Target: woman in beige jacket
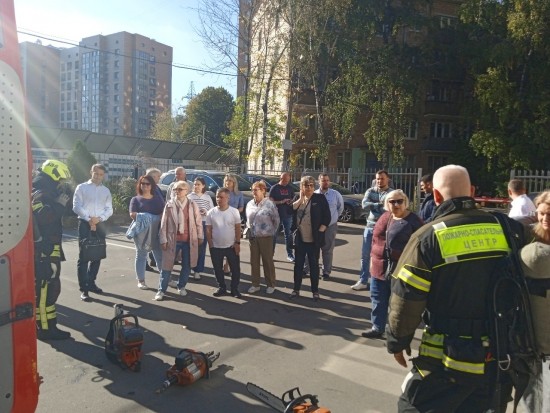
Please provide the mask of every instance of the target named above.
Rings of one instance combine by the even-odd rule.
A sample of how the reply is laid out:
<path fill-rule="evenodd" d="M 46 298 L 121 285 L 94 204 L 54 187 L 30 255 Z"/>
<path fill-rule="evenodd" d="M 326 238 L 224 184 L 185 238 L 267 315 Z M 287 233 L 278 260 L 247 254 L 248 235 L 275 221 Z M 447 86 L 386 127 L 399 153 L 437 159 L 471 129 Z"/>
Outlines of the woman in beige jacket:
<path fill-rule="evenodd" d="M 174 194 L 166 204 L 163 213 L 159 235 L 159 239 L 162 250 L 162 270 L 160 276 L 158 291 L 153 299 L 159 301 L 163 300 L 170 278 L 176 256 L 181 252 L 182 259 L 179 279 L 177 284 L 178 292 L 182 297 L 188 294 L 185 288 L 188 281 L 191 268 L 197 264 L 199 246 L 204 240 L 202 220 L 198 206 L 193 201 L 188 200 L 189 186 L 186 181 L 178 181 L 173 187 Z"/>

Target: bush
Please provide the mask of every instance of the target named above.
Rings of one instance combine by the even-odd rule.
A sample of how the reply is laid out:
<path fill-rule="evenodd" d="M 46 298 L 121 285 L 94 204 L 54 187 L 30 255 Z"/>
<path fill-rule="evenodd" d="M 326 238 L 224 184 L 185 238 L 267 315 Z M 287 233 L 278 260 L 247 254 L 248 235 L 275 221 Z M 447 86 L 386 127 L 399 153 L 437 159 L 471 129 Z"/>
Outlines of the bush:
<path fill-rule="evenodd" d="M 129 204 L 131 200 L 136 194 L 136 190 L 135 190 L 137 182 L 134 178 L 127 177 L 117 180 L 112 180 L 104 184 L 110 189 L 112 196 L 113 209 L 113 213 L 121 215 L 123 214 L 127 214 L 129 209 Z"/>

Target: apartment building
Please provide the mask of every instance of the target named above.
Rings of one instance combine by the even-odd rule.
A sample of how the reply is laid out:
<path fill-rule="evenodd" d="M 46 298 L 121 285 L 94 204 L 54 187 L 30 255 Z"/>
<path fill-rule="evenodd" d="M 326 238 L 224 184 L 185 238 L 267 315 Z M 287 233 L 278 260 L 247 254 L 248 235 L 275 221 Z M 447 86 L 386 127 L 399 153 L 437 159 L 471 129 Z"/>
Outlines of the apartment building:
<path fill-rule="evenodd" d="M 115 34 L 90 36 L 81 40 L 78 46 L 60 49 L 26 42 L 21 44 L 24 81 L 26 86 L 29 112 L 38 114 L 28 118 L 31 125 L 87 130 L 104 134 L 144 137 L 149 135 L 151 122 L 158 113 L 171 106 L 172 63 L 173 48 L 139 34 L 120 32 Z M 52 56 L 48 62 L 47 54 Z"/>
<path fill-rule="evenodd" d="M 363 135 L 367 128 L 369 118 L 368 111 L 358 117 L 353 133 L 348 142 L 331 144 L 327 160 L 316 159 L 312 154 L 317 150 L 314 141 L 317 123 L 315 100 L 312 92 L 307 85 L 293 85 L 293 91 L 289 95 L 288 80 L 283 80 L 290 71 L 288 59 L 280 59 L 282 67 L 278 69 L 276 79 L 270 90 L 274 95 L 273 101 L 279 106 L 279 113 L 272 118 L 279 117 L 291 109 L 293 125 L 300 125 L 302 139 L 294 143 L 290 155 L 294 167 L 298 169 L 349 169 L 364 170 L 368 168 L 390 167 L 423 168 L 428 171 L 432 171 L 447 163 L 454 148 L 453 140 L 457 133 L 461 106 L 465 98 L 464 81 L 460 76 L 455 78 L 433 69 L 425 84 L 421 85 L 413 107 L 410 111 L 410 123 L 404 131 L 404 161 L 396 165 L 389 154 L 386 164 L 379 162 L 373 151 L 368 145 Z M 421 13 L 442 29 L 454 26 L 457 22 L 458 9 L 462 1 L 458 0 L 435 0 L 426 4 Z M 270 27 L 279 32 L 283 29 L 271 21 L 272 24 L 258 23 L 255 37 L 249 42 L 241 42 L 243 46 L 250 44 L 250 50 L 239 50 L 240 67 L 257 67 L 259 59 L 265 58 L 262 47 L 262 38 L 266 37 L 265 27 Z M 418 45 L 426 41 L 427 31 L 413 27 L 402 27 L 396 37 L 398 41 L 410 45 Z M 265 164 L 273 166 L 274 170 L 282 168 L 282 149 L 277 156 Z M 259 164 L 258 156 L 253 154 L 249 160 L 249 169 L 258 169 Z M 335 142 L 329 125 L 324 125 L 325 134 L 328 141 Z M 254 0 L 243 0 L 241 7 L 249 6 Z M 274 50 L 281 49 L 274 40 L 269 46 Z M 440 46 L 443 56 L 445 45 L 444 41 Z M 259 144 L 259 136 L 254 136 L 255 142 Z M 238 96 L 242 95 L 242 89 L 238 88 Z M 263 90 L 257 90 L 256 94 L 262 94 Z M 284 119 L 280 126 L 284 130 Z M 378 40 L 381 44 L 383 35 Z M 288 96 L 293 100 L 290 104 Z"/>

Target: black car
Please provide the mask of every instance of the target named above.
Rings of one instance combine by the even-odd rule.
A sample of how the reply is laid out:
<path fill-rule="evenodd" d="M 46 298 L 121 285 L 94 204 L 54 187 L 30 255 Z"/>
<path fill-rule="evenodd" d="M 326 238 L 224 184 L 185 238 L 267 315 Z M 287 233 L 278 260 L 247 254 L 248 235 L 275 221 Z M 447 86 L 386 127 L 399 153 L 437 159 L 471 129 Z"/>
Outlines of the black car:
<path fill-rule="evenodd" d="M 344 223 L 350 223 L 355 221 L 366 220 L 366 216 L 368 215 L 368 211 L 364 210 L 362 207 L 362 203 L 363 195 L 354 194 L 350 191 L 344 187 L 338 184 L 331 182 L 330 187 L 335 190 L 339 192 L 342 196 L 344 203 L 344 209 L 338 220 Z M 299 187 L 300 182 L 298 181 L 293 183 Z M 316 191 L 319 187 L 317 181 L 316 183 Z"/>

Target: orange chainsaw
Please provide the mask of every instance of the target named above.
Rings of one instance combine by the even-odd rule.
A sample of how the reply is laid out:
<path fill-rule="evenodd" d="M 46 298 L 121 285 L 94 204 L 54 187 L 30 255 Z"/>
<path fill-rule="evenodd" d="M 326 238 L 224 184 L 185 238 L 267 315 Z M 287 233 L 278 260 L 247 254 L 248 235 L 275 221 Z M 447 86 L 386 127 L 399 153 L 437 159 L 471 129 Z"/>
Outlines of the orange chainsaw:
<path fill-rule="evenodd" d="M 163 383 L 162 387 L 158 392 L 162 392 L 171 386 L 175 384 L 182 386 L 191 384 L 204 377 L 209 378 L 210 369 L 214 361 L 218 359 L 221 354 L 212 352 L 204 353 L 190 349 L 184 349 L 179 351 L 175 359 L 174 365 L 169 368 L 166 373 L 167 378 Z"/>
<path fill-rule="evenodd" d="M 293 388 L 287 391 L 279 398 L 266 390 L 250 382 L 246 386 L 247 390 L 253 395 L 276 410 L 282 413 L 332 413 L 329 409 L 318 406 L 318 400 L 316 395 L 306 394 L 307 395 L 302 395 L 298 387 Z"/>

